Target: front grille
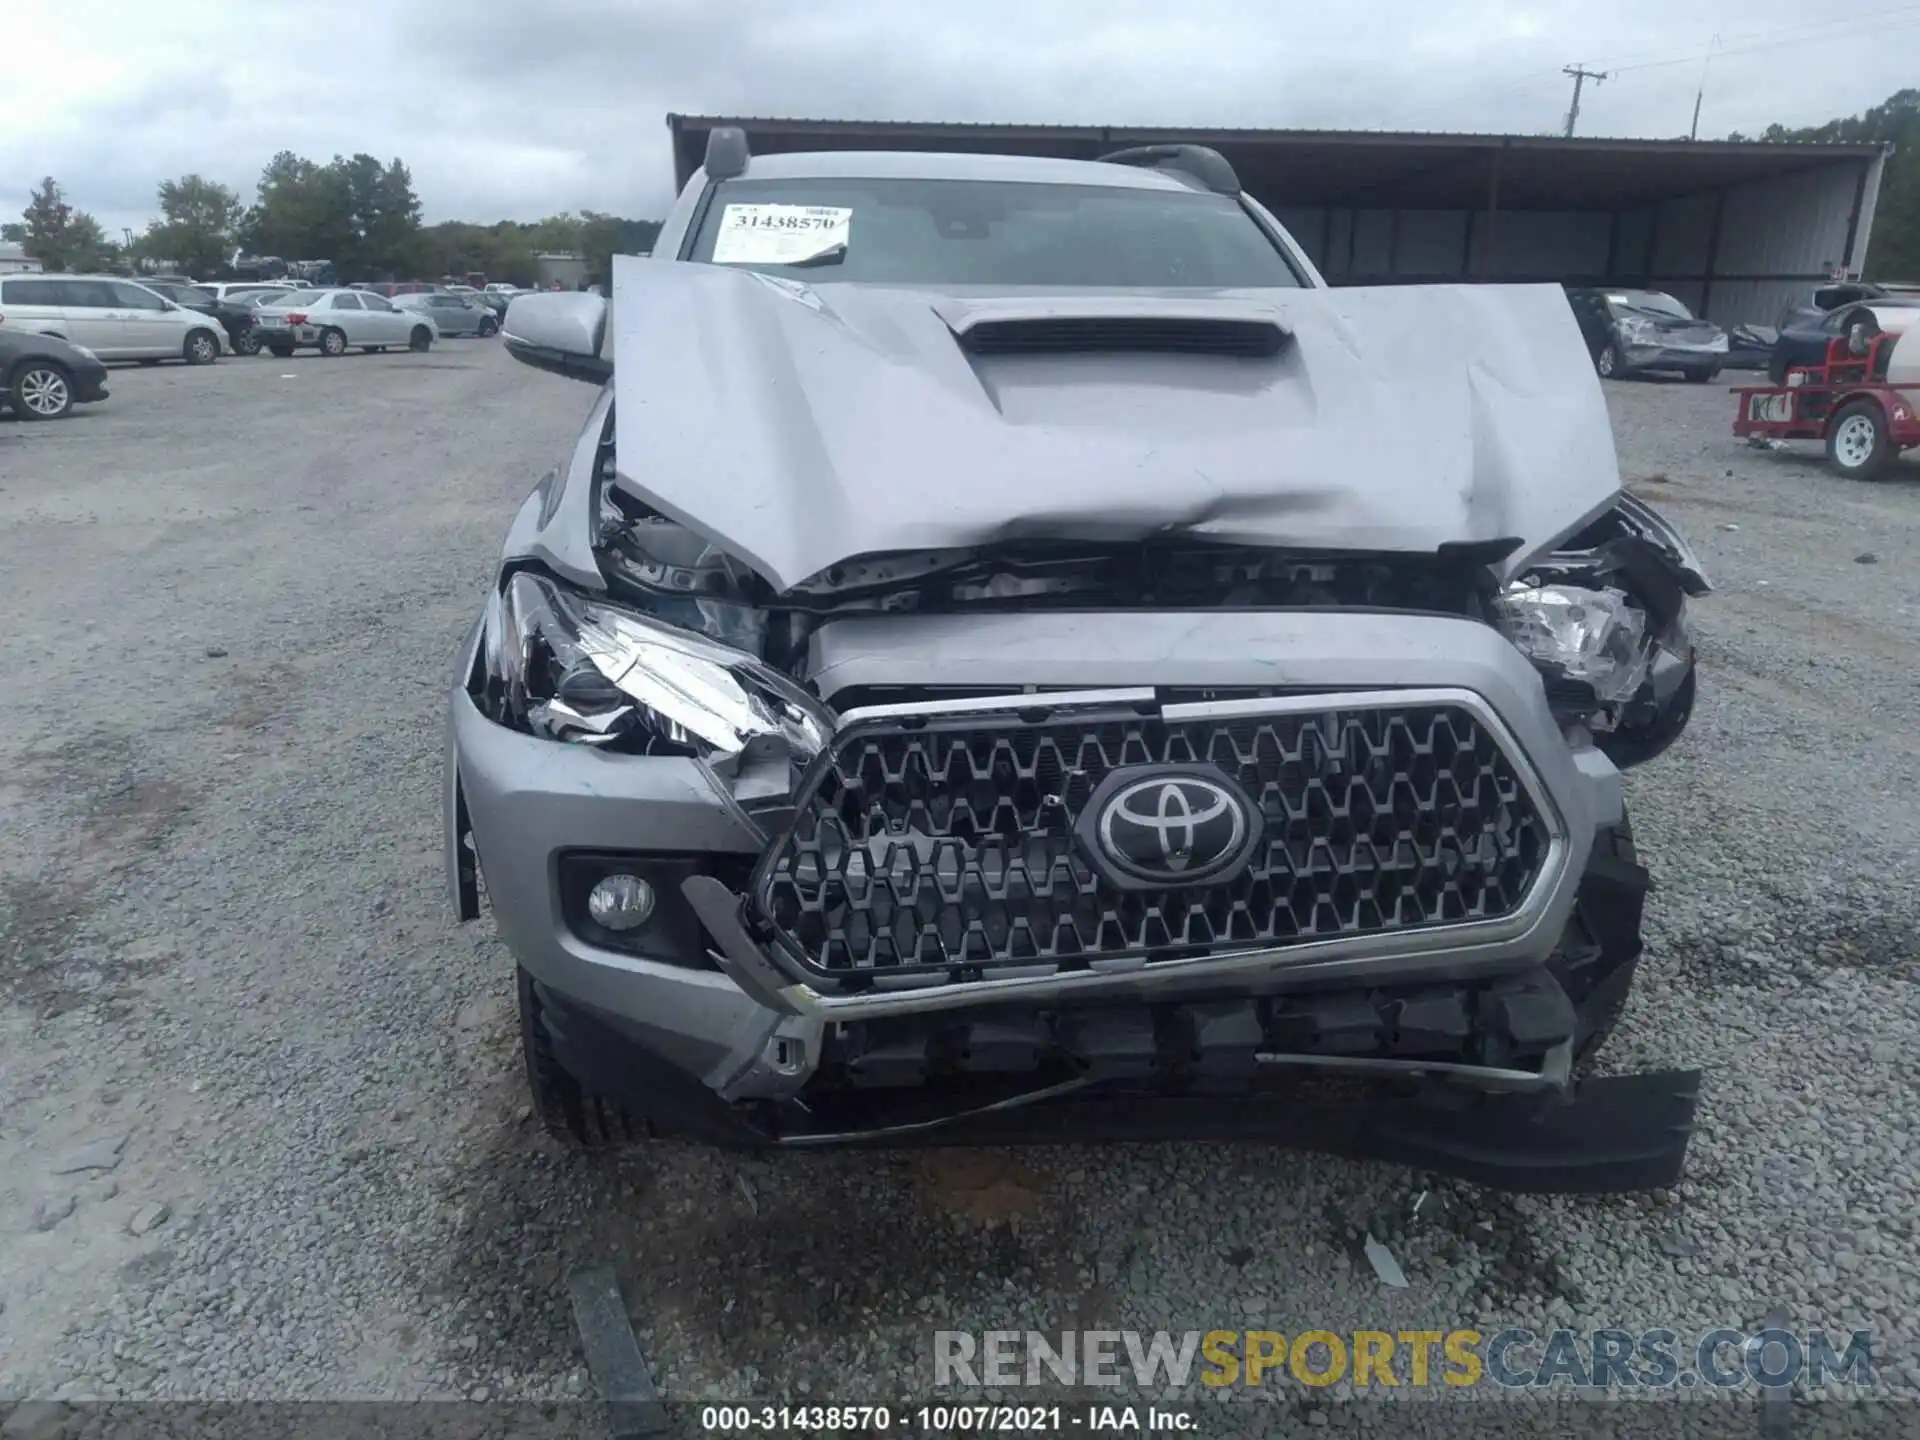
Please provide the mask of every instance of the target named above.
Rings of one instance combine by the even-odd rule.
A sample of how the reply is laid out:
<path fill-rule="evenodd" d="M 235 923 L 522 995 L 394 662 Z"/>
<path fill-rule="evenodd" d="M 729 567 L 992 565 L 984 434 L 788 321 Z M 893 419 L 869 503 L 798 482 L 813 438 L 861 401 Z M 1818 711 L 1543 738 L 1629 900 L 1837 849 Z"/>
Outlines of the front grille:
<path fill-rule="evenodd" d="M 1030 710 L 875 717 L 844 729 L 801 784 L 793 826 L 772 846 L 755 875 L 754 903 L 788 955 L 812 976 L 852 984 L 908 975 L 962 982 L 1018 971 L 1080 970 L 1108 961 L 1158 962 L 1509 916 L 1523 904 L 1549 853 L 1550 828 L 1493 732 L 1465 704 L 1443 700 L 1340 706 L 1340 696 L 1273 700 L 1271 713 L 1167 717 L 1153 708 L 1047 709 L 1044 697 L 1023 697 Z M 1250 801 L 1261 831 L 1244 866 L 1213 883 L 1154 887 L 1119 880 L 1093 855 L 1082 816 L 1100 783 L 1116 770 L 1164 765 L 1225 774 Z"/>

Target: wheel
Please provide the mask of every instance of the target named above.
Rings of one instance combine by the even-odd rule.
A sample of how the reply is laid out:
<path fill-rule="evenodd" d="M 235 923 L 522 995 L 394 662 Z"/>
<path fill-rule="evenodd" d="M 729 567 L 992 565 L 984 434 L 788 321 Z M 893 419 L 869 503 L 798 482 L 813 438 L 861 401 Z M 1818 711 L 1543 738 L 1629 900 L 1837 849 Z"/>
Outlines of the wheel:
<path fill-rule="evenodd" d="M 52 362 L 32 361 L 16 372 L 8 391 L 13 411 L 24 420 L 37 421 L 64 418 L 73 408 L 72 384 L 65 369 Z"/>
<path fill-rule="evenodd" d="M 429 350 L 432 342 L 431 332 L 424 326 L 417 326 L 411 332 L 409 344 L 409 349 L 420 354 Z"/>
<path fill-rule="evenodd" d="M 1595 360 L 1596 371 L 1601 378 L 1615 378 L 1619 368 L 1619 358 L 1617 348 L 1612 342 L 1608 342 L 1598 354 Z"/>
<path fill-rule="evenodd" d="M 235 352 L 240 355 L 249 356 L 259 354 L 263 344 L 258 336 L 249 329 L 241 332 L 232 342 Z"/>
<path fill-rule="evenodd" d="M 1843 406 L 1830 423 L 1826 443 L 1828 461 L 1843 474 L 1851 478 L 1870 480 L 1879 478 L 1898 455 L 1888 436 L 1885 415 L 1877 401 L 1862 398 Z"/>
<path fill-rule="evenodd" d="M 486 316 L 480 320 L 477 333 L 482 338 L 488 338 L 497 332 L 498 324 L 491 316 Z"/>
<path fill-rule="evenodd" d="M 1685 377 L 1688 382 L 1698 384 L 1710 383 L 1720 374 L 1720 366 L 1711 366 L 1704 368 L 1694 368 L 1685 372 Z"/>
<path fill-rule="evenodd" d="M 1652 881 L 1638 861 L 1629 818 L 1624 815 L 1618 825 L 1598 830 L 1573 912 L 1546 965 L 1574 1003 L 1577 1020 L 1574 1064 L 1585 1069 L 1609 1039 L 1625 1009 L 1642 950 L 1641 924 L 1645 897 Z"/>
<path fill-rule="evenodd" d="M 557 1139 L 580 1149 L 601 1150 L 624 1146 L 647 1138 L 646 1126 L 615 1103 L 588 1093 L 555 1059 L 538 985 L 523 967 L 517 974 L 519 1019 L 523 1053 L 534 1109 L 546 1131 Z"/>
<path fill-rule="evenodd" d="M 343 354 L 347 348 L 347 341 L 343 332 L 336 328 L 329 327 L 321 331 L 319 347 L 322 354 L 328 357 L 337 357 Z"/>
<path fill-rule="evenodd" d="M 294 347 L 290 345 L 272 345 L 268 347 L 273 357 L 281 359 L 290 359 L 294 352 Z"/>
<path fill-rule="evenodd" d="M 195 366 L 210 364 L 217 360 L 220 352 L 219 340 L 210 330 L 196 329 L 187 336 L 183 346 L 183 355 L 187 364 Z"/>

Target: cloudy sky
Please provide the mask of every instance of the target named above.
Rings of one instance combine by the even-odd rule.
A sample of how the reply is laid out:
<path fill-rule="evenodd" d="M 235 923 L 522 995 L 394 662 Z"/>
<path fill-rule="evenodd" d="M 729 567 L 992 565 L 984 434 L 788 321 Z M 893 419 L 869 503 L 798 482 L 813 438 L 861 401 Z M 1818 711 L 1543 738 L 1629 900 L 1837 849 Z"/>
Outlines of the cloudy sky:
<path fill-rule="evenodd" d="M 14 219 L 44 173 L 113 232 L 146 224 L 159 180 L 195 170 L 252 195 L 261 166 L 283 147 L 321 160 L 360 150 L 409 163 L 428 219 L 529 219 L 582 207 L 642 217 L 660 215 L 670 196 L 666 112 L 906 119 L 1545 132 L 1561 126 L 1571 86 L 1560 67 L 1576 62 L 1615 73 L 1583 97 L 1581 134 L 1635 136 L 1684 135 L 1705 68 L 1702 137 L 1851 114 L 1914 82 L 1920 7 L 1869 0 L 1822 18 L 1802 0 L 1370 0 L 1370 4 L 1165 0 L 230 0 L 26 0 L 8 7 L 0 70 L 0 219 Z"/>

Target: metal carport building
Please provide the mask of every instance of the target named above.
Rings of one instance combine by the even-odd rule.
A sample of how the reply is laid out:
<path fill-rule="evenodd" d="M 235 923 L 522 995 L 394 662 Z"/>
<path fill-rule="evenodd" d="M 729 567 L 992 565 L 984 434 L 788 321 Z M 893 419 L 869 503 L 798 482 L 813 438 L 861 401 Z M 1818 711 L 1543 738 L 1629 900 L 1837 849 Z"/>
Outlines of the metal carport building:
<path fill-rule="evenodd" d="M 1234 165 L 1246 189 L 1279 215 L 1331 283 L 1344 285 L 1452 281 L 1544 281 L 1662 288 L 1720 323 L 1772 322 L 1786 300 L 1842 269 L 1862 271 L 1887 146 L 1341 131 L 1195 129 L 722 117 L 669 114 L 677 188 L 700 165 L 709 130 L 723 124 L 744 128 L 753 152 L 923 148 L 1093 158 L 1114 148 L 1158 142 L 1192 142 L 1216 148 Z"/>

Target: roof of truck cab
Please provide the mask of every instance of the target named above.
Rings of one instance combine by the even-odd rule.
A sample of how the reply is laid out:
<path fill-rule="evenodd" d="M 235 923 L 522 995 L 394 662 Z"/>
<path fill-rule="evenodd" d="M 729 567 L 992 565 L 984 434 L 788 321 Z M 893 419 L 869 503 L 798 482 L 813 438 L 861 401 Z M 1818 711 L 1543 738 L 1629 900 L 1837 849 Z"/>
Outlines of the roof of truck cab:
<path fill-rule="evenodd" d="M 981 153 L 896 151 L 829 151 L 768 154 L 751 158 L 742 180 L 805 178 L 892 178 L 999 181 L 1192 192 L 1192 181 L 1167 172 L 1138 166 L 1056 158 Z"/>

